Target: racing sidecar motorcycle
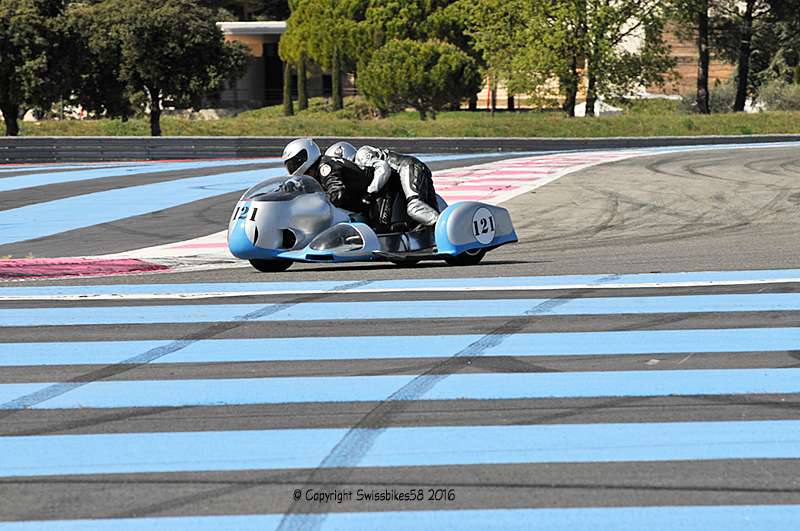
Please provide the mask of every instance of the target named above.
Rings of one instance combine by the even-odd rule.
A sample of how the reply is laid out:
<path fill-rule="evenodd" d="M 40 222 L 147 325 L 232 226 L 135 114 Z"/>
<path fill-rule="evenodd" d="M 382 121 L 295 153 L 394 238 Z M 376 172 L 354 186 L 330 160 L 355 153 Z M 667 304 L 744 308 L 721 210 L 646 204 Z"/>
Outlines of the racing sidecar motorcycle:
<path fill-rule="evenodd" d="M 238 201 L 229 223 L 227 239 L 230 252 L 236 257 L 248 260 L 258 271 L 275 272 L 286 270 L 294 261 L 305 262 L 330 263 L 381 260 L 408 265 L 424 260 L 439 259 L 453 265 L 475 265 L 482 259 L 486 252 L 506 243 L 516 242 L 517 238 L 508 211 L 500 207 L 473 201 L 465 201 L 449 206 L 439 197 L 440 215 L 434 230 L 376 233 L 366 222 L 366 217 L 335 207 L 328 199 L 321 185 L 313 178 L 303 175 L 287 176 L 266 179 L 247 190 Z M 396 220 L 408 219 L 404 208 L 398 204 L 394 209 Z"/>

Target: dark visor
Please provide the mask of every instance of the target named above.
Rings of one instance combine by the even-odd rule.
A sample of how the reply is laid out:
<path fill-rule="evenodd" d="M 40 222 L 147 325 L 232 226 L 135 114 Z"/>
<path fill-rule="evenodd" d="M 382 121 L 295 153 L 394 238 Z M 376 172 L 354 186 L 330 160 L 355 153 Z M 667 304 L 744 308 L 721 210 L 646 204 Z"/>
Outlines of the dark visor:
<path fill-rule="evenodd" d="M 287 170 L 290 174 L 294 174 L 308 159 L 308 155 L 307 151 L 303 148 L 298 154 L 291 158 L 285 161 L 285 166 Z"/>

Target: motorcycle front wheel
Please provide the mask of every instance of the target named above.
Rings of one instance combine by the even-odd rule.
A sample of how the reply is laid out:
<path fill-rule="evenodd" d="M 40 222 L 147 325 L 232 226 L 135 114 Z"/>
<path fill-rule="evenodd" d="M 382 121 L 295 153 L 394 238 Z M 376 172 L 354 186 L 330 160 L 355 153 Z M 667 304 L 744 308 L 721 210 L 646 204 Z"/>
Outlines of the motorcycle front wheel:
<path fill-rule="evenodd" d="M 292 264 L 292 260 L 278 259 L 267 260 L 265 259 L 251 259 L 249 261 L 252 266 L 259 271 L 264 272 L 282 272 L 289 268 Z"/>

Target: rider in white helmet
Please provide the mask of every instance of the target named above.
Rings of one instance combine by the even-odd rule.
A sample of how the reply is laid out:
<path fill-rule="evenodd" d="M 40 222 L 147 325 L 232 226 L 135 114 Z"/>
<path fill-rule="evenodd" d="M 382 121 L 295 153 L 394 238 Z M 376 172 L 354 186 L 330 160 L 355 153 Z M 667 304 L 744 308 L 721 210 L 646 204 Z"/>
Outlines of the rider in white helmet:
<path fill-rule="evenodd" d="M 295 174 L 300 175 L 304 174 L 312 177 L 316 177 L 317 163 L 321 157 L 321 152 L 317 144 L 310 138 L 301 138 L 293 141 L 286 145 L 282 157 L 285 166 L 288 172 L 293 175 Z"/>
<path fill-rule="evenodd" d="M 362 213 L 374 220 L 376 226 L 381 225 L 379 216 L 373 203 L 383 183 L 375 180 L 373 170 L 363 168 L 354 163 L 356 149 L 347 142 L 338 142 L 329 147 L 322 156 L 317 145 L 311 138 L 302 138 L 290 142 L 286 147 L 283 154 L 284 164 L 289 172 L 295 174 L 306 174 L 316 179 L 324 188 L 329 199 L 334 206 L 356 213 Z"/>

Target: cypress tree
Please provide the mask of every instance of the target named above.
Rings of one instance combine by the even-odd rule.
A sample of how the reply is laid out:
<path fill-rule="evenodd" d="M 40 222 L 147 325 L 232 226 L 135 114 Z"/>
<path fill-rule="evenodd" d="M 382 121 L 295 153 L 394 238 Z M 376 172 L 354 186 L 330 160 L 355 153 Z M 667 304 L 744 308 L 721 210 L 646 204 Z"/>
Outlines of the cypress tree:
<path fill-rule="evenodd" d="M 291 77 L 292 73 L 290 64 L 288 61 L 285 63 L 284 78 L 283 103 L 285 117 L 294 115 L 292 97 L 292 81 Z"/>
<path fill-rule="evenodd" d="M 300 53 L 298 67 L 297 66 L 298 80 L 298 111 L 302 111 L 308 108 L 308 104 L 306 70 L 306 53 L 304 51 Z"/>
<path fill-rule="evenodd" d="M 341 78 L 341 71 L 340 56 L 338 44 L 337 43 L 334 47 L 332 62 L 332 73 L 333 105 L 333 111 L 341 110 L 343 107 L 343 92 Z"/>

